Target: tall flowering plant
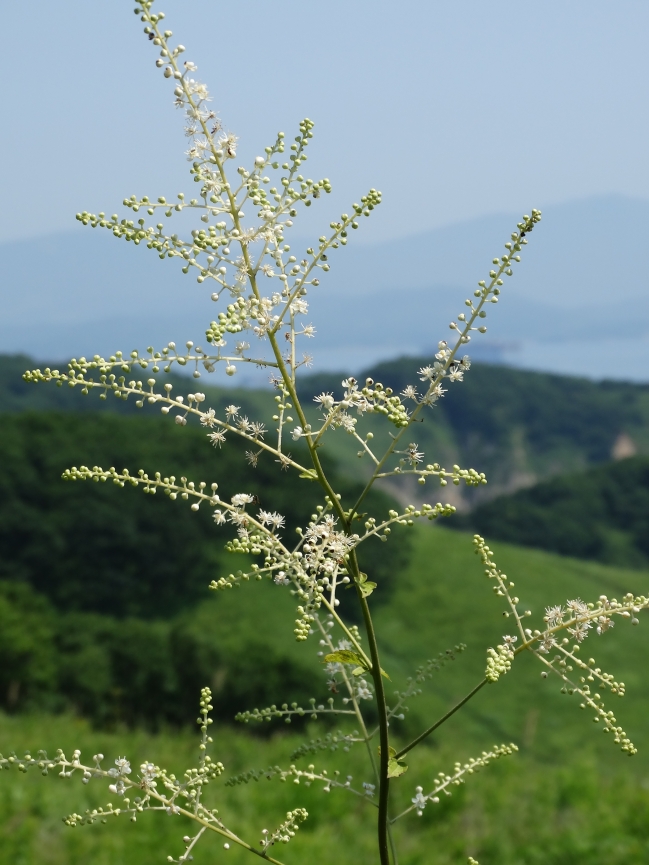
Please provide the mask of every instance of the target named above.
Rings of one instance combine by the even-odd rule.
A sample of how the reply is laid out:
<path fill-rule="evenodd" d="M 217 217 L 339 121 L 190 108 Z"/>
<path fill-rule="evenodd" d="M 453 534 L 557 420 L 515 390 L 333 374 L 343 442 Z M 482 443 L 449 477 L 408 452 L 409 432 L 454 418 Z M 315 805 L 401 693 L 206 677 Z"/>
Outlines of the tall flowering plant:
<path fill-rule="evenodd" d="M 153 0 L 144 0 L 135 10 L 157 55 L 156 64 L 173 89 L 174 104 L 184 114 L 188 161 L 196 190 L 195 198 L 127 198 L 122 202 L 134 218 L 79 212 L 77 219 L 179 263 L 184 274 L 193 273 L 220 309 L 205 331 L 204 348 L 189 341 L 182 350 L 172 342 L 158 350 L 73 359 L 65 372 L 48 368 L 25 373 L 25 380 L 80 388 L 83 393 L 156 405 L 180 427 L 193 420 L 203 426 L 209 443 L 219 449 L 229 436 L 244 439 L 250 465 L 267 458 L 322 489 L 322 501 L 292 539 L 286 536 L 284 515 L 264 508 L 246 491 L 220 490 L 218 483 L 115 468 L 70 467 L 64 480 L 108 482 L 166 496 L 194 510 L 210 508 L 215 523 L 232 527 L 231 552 L 247 554 L 253 565 L 212 581 L 210 588 L 219 593 L 247 580 L 269 580 L 296 598 L 295 640 L 316 643 L 330 695 L 325 704 L 283 704 L 239 714 L 239 721 L 256 722 L 306 715 L 341 725 L 295 752 L 295 765 L 228 777 L 224 764 L 210 757 L 211 693 L 207 687 L 200 694 L 200 759 L 180 777 L 148 761 L 134 771 L 127 757 L 118 756 L 108 768 L 101 753 L 84 762 L 79 752 L 1 757 L 0 766 L 80 775 L 83 783 L 105 783 L 114 800 L 105 807 L 66 817 L 70 826 L 157 810 L 187 820 L 183 851 L 167 861 L 186 862 L 202 838 L 218 835 L 226 851 L 234 844 L 277 864 L 276 845 L 289 843 L 308 815 L 302 806 L 290 811 L 275 830 L 261 830 L 259 839 L 244 839 L 220 817 L 214 803 L 232 786 L 260 776 L 315 784 L 362 800 L 376 824 L 377 860 L 383 865 L 398 862 L 392 827 L 397 820 L 421 814 L 476 770 L 517 750 L 505 743 L 431 780 L 418 778 L 411 752 L 485 686 L 495 686 L 524 651 L 537 657 L 544 676 L 557 676 L 563 691 L 575 694 L 627 754 L 636 751 L 598 691 L 623 695 L 624 685 L 579 655 L 582 643 L 594 631 L 603 635 L 619 618 L 637 624 L 637 614 L 649 605 L 647 597 L 574 599 L 548 607 L 537 628 L 526 626 L 532 612 L 521 609 L 513 581 L 499 570 L 484 538 L 474 536 L 475 551 L 511 626 L 500 645 L 487 649 L 485 676 L 462 700 L 402 748 L 393 743 L 407 703 L 439 667 L 463 649 L 462 645 L 421 666 L 403 691 L 388 697 L 389 671 L 384 670 L 372 618 L 372 594 L 381 587 L 362 568 L 364 544 L 372 537 L 388 542 L 393 528 L 451 515 L 453 506 L 438 501 L 373 515 L 364 512 L 368 491 L 386 478 L 411 474 L 420 483 L 482 485 L 487 478 L 476 470 L 429 463 L 411 440 L 413 425 L 470 371 L 469 344 L 474 335 L 486 332 L 485 320 L 542 215 L 536 210 L 523 217 L 450 328 L 451 340 L 441 340 L 433 359 L 399 395 L 375 380 L 344 379 L 342 399 L 325 392 L 315 398 L 315 411 L 302 403 L 295 382 L 311 358 L 301 350 L 317 333 L 308 318 L 308 296 L 330 269 L 330 258 L 381 202 L 381 193 L 371 188 L 311 246 L 297 255 L 286 239 L 297 213 L 331 191 L 330 180 L 304 176 L 314 124 L 305 118 L 290 145 L 281 131 L 248 168 L 236 165 L 238 137 L 222 125 L 205 84 L 194 78 L 197 68 L 164 27 L 164 13 L 153 11 Z M 222 366 L 229 377 L 244 363 L 266 371 L 276 392 L 274 415 L 250 420 L 234 404 L 217 413 L 200 390 L 178 396 L 154 374 L 188 366 L 196 380 Z M 332 432 L 338 429 L 353 437 L 372 470 L 357 500 L 345 501 L 333 488 L 319 456 Z M 367 780 L 356 786 L 344 772 L 299 766 L 299 757 L 339 745 L 367 750 Z M 368 415 L 381 415 L 391 431 L 388 448 L 378 450 L 363 423 Z M 339 609 L 341 591 L 351 587 L 362 617 L 362 629 L 346 621 Z M 169 231 L 161 220 L 186 211 L 199 221 L 189 235 Z M 409 807 L 394 811 L 390 793 L 393 784 L 407 785 L 414 774 Z M 289 449 L 299 441 L 301 457 Z"/>

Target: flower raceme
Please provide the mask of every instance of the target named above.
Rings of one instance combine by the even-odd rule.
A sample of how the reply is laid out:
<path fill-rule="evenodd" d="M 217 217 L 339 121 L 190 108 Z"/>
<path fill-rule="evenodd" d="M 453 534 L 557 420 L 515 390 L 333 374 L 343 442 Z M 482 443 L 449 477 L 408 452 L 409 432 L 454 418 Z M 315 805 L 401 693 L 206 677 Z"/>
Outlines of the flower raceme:
<path fill-rule="evenodd" d="M 389 790 L 417 772 L 416 762 L 403 759 L 486 685 L 500 682 L 522 650 L 536 655 L 546 675 L 558 675 L 564 693 L 575 694 L 628 754 L 636 750 L 590 683 L 621 696 L 625 686 L 578 655 L 585 638 L 610 632 L 616 617 L 637 623 L 637 614 L 649 605 L 645 597 L 604 598 L 589 604 L 577 599 L 547 608 L 542 629 L 528 630 L 511 581 L 497 569 L 485 540 L 476 536 L 474 545 L 497 596 L 504 598 L 516 632 L 488 651 L 486 676 L 466 697 L 400 751 L 396 746 L 405 712 L 424 684 L 465 649 L 462 644 L 425 663 L 391 699 L 386 694 L 390 674 L 383 669 L 371 611 L 374 593 L 383 588 L 361 569 L 365 543 L 373 537 L 388 543 L 393 531 L 454 513 L 450 503 L 412 503 L 379 515 L 365 513 L 365 498 L 374 485 L 393 477 L 410 476 L 419 484 L 483 486 L 488 479 L 476 469 L 428 461 L 412 432 L 452 386 L 460 384 L 471 369 L 469 342 L 486 331 L 486 323 L 542 214 L 537 209 L 524 216 L 450 327 L 450 338 L 439 340 L 434 354 L 399 394 L 374 379 L 344 378 L 341 398 L 324 391 L 308 406 L 301 401 L 295 381 L 312 362 L 304 347 L 319 334 L 309 315 L 309 293 L 323 290 L 338 253 L 383 200 L 378 189 L 369 189 L 306 250 L 289 241 L 295 217 L 333 189 L 329 178 L 309 179 L 306 168 L 315 123 L 304 118 L 291 142 L 282 131 L 247 166 L 237 165 L 239 137 L 223 124 L 194 62 L 188 59 L 150 0 L 135 8 L 184 123 L 194 196 L 130 196 L 123 200 L 127 215 L 79 212 L 78 221 L 150 251 L 184 274 L 193 274 L 208 304 L 217 304 L 198 341 L 72 359 L 65 371 L 48 368 L 25 372 L 25 381 L 77 388 L 84 394 L 156 406 L 175 425 L 199 424 L 204 430 L 216 473 L 229 439 L 240 438 L 247 444 L 246 460 L 254 469 L 263 459 L 321 488 L 322 501 L 292 537 L 287 536 L 284 514 L 261 505 L 248 490 L 220 490 L 219 483 L 114 467 L 70 467 L 62 477 L 69 482 L 91 481 L 139 488 L 193 509 L 209 508 L 215 523 L 233 528 L 227 550 L 244 556 L 244 569 L 214 578 L 209 588 L 226 592 L 245 581 L 270 580 L 274 591 L 291 593 L 297 607 L 293 633 L 299 643 L 315 643 L 324 678 L 313 686 L 330 694 L 322 703 L 315 697 L 305 706 L 287 702 L 238 714 L 241 723 L 323 719 L 340 726 L 296 748 L 291 765 L 229 776 L 215 793 L 227 769 L 210 757 L 211 693 L 206 687 L 201 694 L 199 761 L 180 778 L 148 761 L 136 773 L 125 756 L 105 770 L 102 754 L 83 764 L 79 752 L 0 757 L 0 766 L 80 777 L 104 785 L 120 802 L 67 817 L 70 826 L 127 814 L 133 822 L 142 811 L 162 811 L 194 827 L 183 839 L 185 850 L 170 862 L 186 862 L 201 839 L 219 836 L 226 851 L 234 844 L 277 864 L 275 846 L 289 843 L 308 816 L 302 806 L 273 818 L 277 829 L 261 829 L 259 841 L 246 841 L 222 820 L 212 802 L 229 787 L 262 777 L 308 784 L 355 797 L 376 817 L 378 862 L 397 863 L 393 823 L 413 812 L 419 815 L 492 760 L 515 753 L 515 744 L 499 745 L 431 780 L 416 778 L 406 810 L 397 810 Z M 268 417 L 249 418 L 238 405 L 210 406 L 203 391 L 176 394 L 162 376 L 179 366 L 197 379 L 221 369 L 231 378 L 244 363 L 269 374 L 275 397 Z M 347 501 L 334 489 L 320 459 L 320 450 L 339 434 L 351 436 L 367 464 L 364 489 L 355 501 Z M 356 782 L 344 769 L 297 765 L 305 755 L 364 747 L 368 774 Z M 340 594 L 351 589 L 364 627 L 341 616 Z M 389 446 L 378 448 L 367 419 L 387 424 Z M 182 213 L 197 220 L 194 229 L 184 233 L 173 218 Z M 288 449 L 297 441 L 301 445 L 298 457 Z"/>

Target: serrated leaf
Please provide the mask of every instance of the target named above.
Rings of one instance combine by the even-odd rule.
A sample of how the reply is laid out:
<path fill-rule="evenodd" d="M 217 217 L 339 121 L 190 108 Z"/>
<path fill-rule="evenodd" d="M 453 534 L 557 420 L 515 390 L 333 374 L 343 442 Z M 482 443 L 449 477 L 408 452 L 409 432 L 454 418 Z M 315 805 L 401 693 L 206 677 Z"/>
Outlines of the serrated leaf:
<path fill-rule="evenodd" d="M 351 650 L 344 649 L 335 651 L 324 656 L 323 661 L 327 663 L 331 662 L 334 663 L 353 664 L 357 666 L 360 666 L 363 671 L 367 670 L 368 668 L 363 658 L 357 653 Z"/>
<path fill-rule="evenodd" d="M 388 764 L 388 769 L 387 778 L 395 778 L 407 773 L 408 767 L 403 760 L 398 760 L 394 757 L 390 757 Z"/>

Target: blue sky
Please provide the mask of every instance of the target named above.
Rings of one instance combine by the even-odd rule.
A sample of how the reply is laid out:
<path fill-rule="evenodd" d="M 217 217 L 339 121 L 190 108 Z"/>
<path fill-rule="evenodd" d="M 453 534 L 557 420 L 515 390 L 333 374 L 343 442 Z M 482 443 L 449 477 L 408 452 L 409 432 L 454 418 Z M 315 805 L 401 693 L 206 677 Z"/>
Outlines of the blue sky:
<path fill-rule="evenodd" d="M 617 193 L 649 199 L 647 161 L 649 64 L 649 4 L 643 0 L 546 0 L 542 3 L 460 0 L 442 3 L 436 0 L 296 2 L 292 1 L 219 3 L 214 0 L 159 0 L 169 25 L 199 68 L 197 76 L 208 83 L 225 126 L 242 137 L 241 158 L 251 158 L 282 128 L 288 135 L 303 115 L 317 121 L 309 166 L 315 176 L 332 178 L 335 193 L 309 215 L 316 233 L 370 185 L 383 190 L 384 203 L 374 219 L 363 225 L 365 242 L 406 235 L 490 213 L 516 212 L 604 193 Z M 1 238 L 6 241 L 75 228 L 74 213 L 81 209 L 115 211 L 125 194 L 173 194 L 188 187 L 181 116 L 172 109 L 171 86 L 153 66 L 157 51 L 146 41 L 131 2 L 74 0 L 57 3 L 38 1 L 4 5 L 5 122 L 0 133 L 2 191 Z"/>

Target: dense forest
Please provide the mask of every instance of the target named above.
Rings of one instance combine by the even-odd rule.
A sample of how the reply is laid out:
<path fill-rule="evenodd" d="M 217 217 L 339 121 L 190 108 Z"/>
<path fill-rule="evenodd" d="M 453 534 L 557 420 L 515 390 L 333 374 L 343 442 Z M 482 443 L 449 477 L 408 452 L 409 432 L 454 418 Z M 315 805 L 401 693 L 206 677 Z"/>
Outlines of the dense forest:
<path fill-rule="evenodd" d="M 275 682 L 258 676 L 259 658 L 275 654 L 274 677 L 285 679 L 299 697 L 307 677 L 295 659 L 289 629 L 288 648 L 280 649 L 267 634 L 251 633 L 252 622 L 231 635 L 227 648 L 200 603 L 206 601 L 210 581 L 242 566 L 224 547 L 233 528 L 215 526 L 208 508 L 193 513 L 187 504 L 108 484 L 62 481 L 63 470 L 74 465 L 104 465 L 217 482 L 223 499 L 242 491 L 256 496 L 261 506 L 284 514 L 288 538 L 321 500 L 319 487 L 281 470 L 270 458 L 251 468 L 238 441 L 226 442 L 222 449 L 212 449 L 201 427 L 179 427 L 162 419 L 88 413 L 25 412 L 0 416 L 0 658 L 0 706 L 15 709 L 35 703 L 64 708 L 73 706 L 94 719 L 134 721 L 144 713 L 160 722 L 192 719 L 195 692 L 221 668 L 217 699 L 219 713 L 227 718 L 250 702 L 269 700 Z M 395 574 L 408 560 L 408 538 L 402 535 L 400 542 L 387 545 L 371 539 L 361 553 L 362 565 L 380 583 L 377 602 L 388 599 Z M 359 484 L 332 470 L 336 490 L 346 496 L 360 491 Z M 395 502 L 376 491 L 368 503 L 376 513 L 386 513 Z M 282 589 L 276 586 L 264 603 L 274 604 Z M 296 605 L 285 590 L 288 612 Z M 220 659 L 229 655 L 227 673 Z"/>

